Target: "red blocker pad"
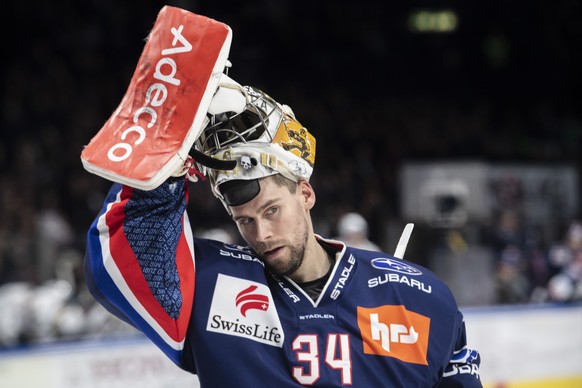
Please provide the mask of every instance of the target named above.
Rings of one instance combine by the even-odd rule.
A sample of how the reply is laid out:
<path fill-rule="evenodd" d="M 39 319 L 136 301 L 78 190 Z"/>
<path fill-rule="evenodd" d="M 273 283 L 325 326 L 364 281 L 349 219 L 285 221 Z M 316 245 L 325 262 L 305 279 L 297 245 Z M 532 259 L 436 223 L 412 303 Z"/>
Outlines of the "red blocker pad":
<path fill-rule="evenodd" d="M 159 186 L 181 166 L 186 159 L 190 150 L 203 128 L 208 107 L 227 62 L 232 36 L 230 27 L 218 21 L 174 7 L 164 6 L 161 10 L 146 43 L 129 86 L 119 106 L 105 124 L 82 151 L 81 158 L 84 167 L 87 171 L 112 181 L 122 183 L 138 189 L 151 190 Z"/>

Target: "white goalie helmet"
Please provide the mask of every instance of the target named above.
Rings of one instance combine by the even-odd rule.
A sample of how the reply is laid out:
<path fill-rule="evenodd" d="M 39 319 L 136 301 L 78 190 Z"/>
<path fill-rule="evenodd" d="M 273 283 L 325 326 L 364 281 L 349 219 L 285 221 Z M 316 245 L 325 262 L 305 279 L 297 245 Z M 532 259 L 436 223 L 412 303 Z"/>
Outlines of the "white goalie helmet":
<path fill-rule="evenodd" d="M 257 179 L 279 173 L 292 181 L 309 180 L 312 173 L 315 159 L 316 140 L 296 119 L 290 107 L 278 103 L 264 92 L 249 86 L 242 86 L 224 74 L 209 107 L 207 118 L 208 122 L 195 144 L 196 150 L 218 161 L 231 161 L 234 169 L 210 168 L 208 163 L 200 167 L 204 174 L 209 177 L 213 192 L 225 205 L 235 206 L 246 202 L 258 194 L 259 187 Z M 237 195 L 228 195 L 229 189 L 236 186 Z"/>

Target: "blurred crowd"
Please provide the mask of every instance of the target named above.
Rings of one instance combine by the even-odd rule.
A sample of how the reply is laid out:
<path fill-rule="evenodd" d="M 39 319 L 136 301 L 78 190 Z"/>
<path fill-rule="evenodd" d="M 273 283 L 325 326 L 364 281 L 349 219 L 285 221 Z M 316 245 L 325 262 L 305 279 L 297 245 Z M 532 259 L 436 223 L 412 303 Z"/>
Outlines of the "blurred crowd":
<path fill-rule="evenodd" d="M 406 9 L 389 8 L 374 11 L 375 1 L 365 15 L 355 2 L 352 9 L 334 6 L 334 2 L 309 3 L 309 15 L 287 2 L 249 1 L 244 6 L 182 1 L 173 3 L 227 22 L 235 32 L 230 58 L 234 65 L 230 75 L 241 83 L 258 85 L 279 101 L 291 105 L 300 121 L 317 137 L 318 147 L 313 183 L 319 199 L 314 214 L 319 234 L 348 239 L 347 233 L 356 231 L 370 243 L 392 254 L 392 240 L 386 237 L 386 225 L 402 224 L 397 171 L 406 160 L 461 160 L 477 158 L 491 162 L 569 163 L 581 168 L 582 119 L 579 112 L 580 98 L 567 98 L 578 86 L 571 78 L 580 57 L 580 8 L 570 1 L 551 7 L 541 2 L 528 12 L 507 5 L 508 19 L 521 21 L 524 31 L 490 20 L 490 26 L 472 24 L 455 37 L 410 37 L 402 26 Z M 49 2 L 14 2 L 7 5 L 7 15 L 23 21 L 18 39 L 7 39 L 4 47 L 10 58 L 1 63 L 0 227 L 0 347 L 129 331 L 94 303 L 85 288 L 82 269 L 86 231 L 102 205 L 109 183 L 84 171 L 79 159 L 82 148 L 105 122 L 121 100 L 139 58 L 145 38 L 162 3 L 153 1 L 130 7 L 111 1 L 56 6 Z M 482 242 L 493 254 L 496 303 L 568 302 L 582 299 L 582 226 L 575 216 L 562 222 L 553 239 L 541 241 L 529 232 L 518 214 L 503 210 L 492 225 L 481 225 L 488 232 Z M 191 186 L 189 209 L 198 234 L 239 239 L 222 207 L 204 183 Z M 484 19 L 474 13 L 495 11 L 483 7 L 465 15 L 471 20 Z M 531 25 L 530 16 L 542 17 L 539 29 Z"/>
<path fill-rule="evenodd" d="M 562 303 L 582 301 L 582 222 L 574 220 L 569 224 L 561 239 L 550 243 L 549 246 L 541 246 L 537 238 L 523 227 L 517 214 L 512 211 L 505 211 L 498 217 L 498 223 L 494 229 L 490 243 L 493 251 L 496 304 L 516 304 L 549 302 Z"/>

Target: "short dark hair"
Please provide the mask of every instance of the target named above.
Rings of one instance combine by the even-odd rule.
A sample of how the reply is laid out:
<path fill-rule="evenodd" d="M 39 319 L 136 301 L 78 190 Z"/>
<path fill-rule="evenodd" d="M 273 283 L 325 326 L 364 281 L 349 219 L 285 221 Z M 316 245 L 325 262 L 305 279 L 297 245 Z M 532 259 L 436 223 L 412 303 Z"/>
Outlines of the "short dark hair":
<path fill-rule="evenodd" d="M 272 176 L 272 177 L 275 183 L 279 186 L 286 186 L 291 193 L 294 193 L 297 187 L 298 184 L 299 183 L 287 178 L 281 174 L 276 174 Z"/>

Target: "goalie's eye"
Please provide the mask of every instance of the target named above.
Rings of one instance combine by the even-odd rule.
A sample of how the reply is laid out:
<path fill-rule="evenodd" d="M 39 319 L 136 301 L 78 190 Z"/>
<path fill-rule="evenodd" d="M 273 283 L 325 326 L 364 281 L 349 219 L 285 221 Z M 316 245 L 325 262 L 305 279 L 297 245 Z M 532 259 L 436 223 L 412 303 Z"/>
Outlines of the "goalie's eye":
<path fill-rule="evenodd" d="M 246 226 L 250 224 L 253 221 L 252 218 L 246 217 L 243 217 L 235 219 L 235 221 L 238 225 L 242 226 Z"/>

